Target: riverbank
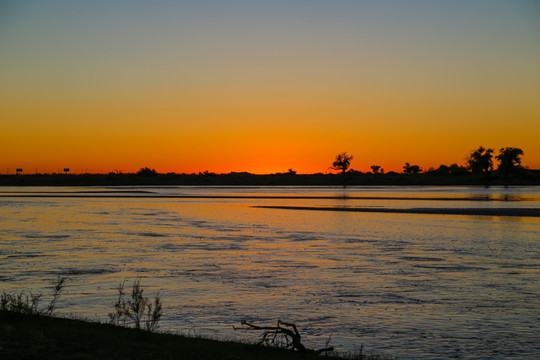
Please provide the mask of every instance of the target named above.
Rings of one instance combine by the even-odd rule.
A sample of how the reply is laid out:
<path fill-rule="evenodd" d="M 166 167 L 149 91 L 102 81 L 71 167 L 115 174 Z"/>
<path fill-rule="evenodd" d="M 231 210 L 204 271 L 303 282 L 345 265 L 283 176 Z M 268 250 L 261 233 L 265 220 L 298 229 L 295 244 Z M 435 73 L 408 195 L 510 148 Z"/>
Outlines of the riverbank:
<path fill-rule="evenodd" d="M 540 170 L 527 170 L 518 176 L 510 178 L 505 178 L 496 173 L 488 177 L 471 174 L 455 175 L 440 175 L 436 173 L 402 174 L 391 172 L 384 174 L 378 174 L 354 172 L 343 174 L 306 174 L 282 173 L 261 175 L 242 172 L 238 173 L 218 174 L 211 173 L 187 174 L 177 174 L 173 173 L 144 175 L 138 174 L 34 174 L 0 175 L 0 186 L 152 186 L 234 186 L 304 186 L 381 185 L 532 185 L 540 185 Z"/>
<path fill-rule="evenodd" d="M 0 358 L 4 360 L 39 359 L 116 359 L 120 360 L 145 359 L 225 359 L 245 360 L 252 359 L 268 360 L 285 359 L 344 359 L 346 358 L 318 356 L 313 353 L 301 353 L 287 350 L 229 341 L 220 341 L 197 337 L 188 337 L 180 335 L 157 333 L 110 325 L 63 318 L 55 318 L 38 315 L 28 315 L 0 310 Z M 362 356 L 358 355 L 353 359 L 390 359 L 389 357 L 371 356 Z"/>

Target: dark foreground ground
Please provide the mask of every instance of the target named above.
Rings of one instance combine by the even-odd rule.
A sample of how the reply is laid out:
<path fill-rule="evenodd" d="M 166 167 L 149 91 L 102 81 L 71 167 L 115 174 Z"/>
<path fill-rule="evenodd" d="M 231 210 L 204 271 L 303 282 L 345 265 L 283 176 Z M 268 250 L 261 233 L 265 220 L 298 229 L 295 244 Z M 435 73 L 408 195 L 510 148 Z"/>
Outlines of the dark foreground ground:
<path fill-rule="evenodd" d="M 310 352 L 306 354 L 286 350 L 232 342 L 168 334 L 154 333 L 110 325 L 67 319 L 0 311 L 0 360 L 37 359 L 179 359 L 232 359 L 236 360 L 251 359 L 269 360 L 286 359 L 341 359 L 336 357 L 322 357 Z M 366 357 L 356 354 L 355 359 L 383 359 L 387 357 L 372 356 Z"/>

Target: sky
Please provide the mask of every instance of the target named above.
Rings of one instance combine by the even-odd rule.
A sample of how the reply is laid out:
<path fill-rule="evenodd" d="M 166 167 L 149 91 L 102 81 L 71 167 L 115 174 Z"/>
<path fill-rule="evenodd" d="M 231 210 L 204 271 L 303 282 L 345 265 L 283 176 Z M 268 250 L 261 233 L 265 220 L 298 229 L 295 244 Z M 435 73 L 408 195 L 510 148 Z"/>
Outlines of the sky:
<path fill-rule="evenodd" d="M 453 163 L 464 164 L 468 153 L 482 145 L 489 148 L 518 147 L 524 150 L 523 165 L 540 170 L 540 2 L 534 0 L 414 1 L 293 0 L 137 1 L 0 0 L 0 175 L 22 167 L 25 173 L 58 172 L 67 167 L 73 172 L 133 172 L 146 165 L 160 172 L 192 173 L 206 170 L 218 173 L 238 172 L 273 173 L 292 169 L 300 173 L 328 172 L 335 155 L 345 151 L 354 156 L 351 167 L 366 172 L 374 163 L 389 171 L 401 171 L 405 161 L 426 168 Z"/>

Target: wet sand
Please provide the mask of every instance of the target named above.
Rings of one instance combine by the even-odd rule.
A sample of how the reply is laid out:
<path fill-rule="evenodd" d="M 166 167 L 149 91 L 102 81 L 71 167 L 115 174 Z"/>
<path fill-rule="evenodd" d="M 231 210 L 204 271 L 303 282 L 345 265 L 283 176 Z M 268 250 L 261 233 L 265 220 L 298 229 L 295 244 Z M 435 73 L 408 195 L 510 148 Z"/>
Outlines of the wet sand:
<path fill-rule="evenodd" d="M 376 208 L 354 207 L 322 207 L 300 206 L 253 206 L 259 208 L 291 210 L 302 210 L 325 211 L 363 212 L 380 213 L 394 213 L 417 214 L 457 215 L 493 216 L 537 217 L 540 217 L 540 209 L 532 208 Z"/>

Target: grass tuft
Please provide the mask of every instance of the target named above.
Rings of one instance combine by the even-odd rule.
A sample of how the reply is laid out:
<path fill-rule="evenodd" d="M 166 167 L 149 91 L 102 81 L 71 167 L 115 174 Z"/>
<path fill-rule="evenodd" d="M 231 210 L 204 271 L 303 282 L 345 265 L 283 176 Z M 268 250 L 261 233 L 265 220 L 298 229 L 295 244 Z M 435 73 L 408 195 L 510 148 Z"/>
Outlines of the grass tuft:
<path fill-rule="evenodd" d="M 144 329 L 151 332 L 155 332 L 159 327 L 158 323 L 162 315 L 162 304 L 159 292 L 154 297 L 153 302 L 147 297 L 143 295 L 144 291 L 138 279 L 133 282 L 130 299 L 126 299 L 125 282 L 120 283 L 118 287 L 118 298 L 114 306 L 114 312 L 108 313 L 110 324 L 126 326 L 128 320 L 132 323 L 136 329 L 141 329 L 141 323 L 144 323 Z"/>
<path fill-rule="evenodd" d="M 57 280 L 51 283 L 53 291 L 52 294 L 52 298 L 49 304 L 44 309 L 39 309 L 40 302 L 43 295 L 40 293 L 37 294 L 21 292 L 17 294 L 11 294 L 4 291 L 0 296 L 0 310 L 8 311 L 17 313 L 28 314 L 37 314 L 52 315 L 56 307 L 56 303 L 65 285 L 66 278 L 58 276 Z"/>

